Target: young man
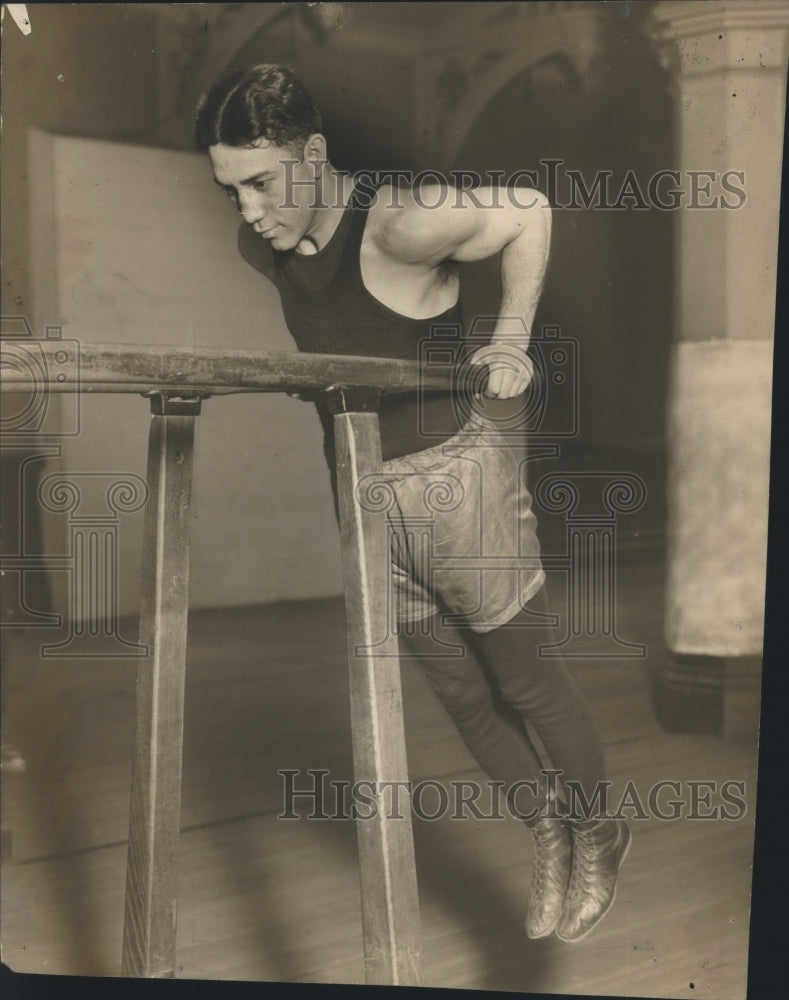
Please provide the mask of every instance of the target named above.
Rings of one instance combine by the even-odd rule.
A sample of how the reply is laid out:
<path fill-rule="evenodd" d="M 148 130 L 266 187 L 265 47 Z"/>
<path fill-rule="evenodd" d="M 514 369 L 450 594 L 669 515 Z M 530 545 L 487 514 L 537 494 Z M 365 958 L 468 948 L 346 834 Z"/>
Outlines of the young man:
<path fill-rule="evenodd" d="M 492 419 L 480 410 L 463 419 L 449 394 L 426 395 L 422 401 L 410 396 L 384 397 L 380 413 L 384 472 L 397 500 L 388 514 L 392 531 L 392 575 L 401 632 L 482 768 L 511 792 L 510 803 L 534 834 L 535 862 L 525 931 L 533 939 L 555 933 L 566 942 L 585 937 L 612 906 L 617 874 L 631 842 L 627 823 L 603 817 L 597 795 L 605 779 L 602 746 L 587 702 L 560 659 L 540 657 L 539 648 L 557 638 L 543 623 L 549 612 L 531 504 L 515 458 Z M 466 193 L 437 186 L 406 192 L 388 185 L 362 186 L 330 165 L 320 115 L 300 79 L 289 68 L 261 64 L 218 83 L 200 104 L 196 130 L 198 144 L 209 153 L 215 179 L 243 218 L 238 245 L 245 258 L 277 285 L 289 329 L 301 351 L 418 359 L 418 345 L 438 329 L 461 328 L 457 264 L 501 254 L 502 306 L 489 343 L 474 349 L 470 362 L 489 366 L 488 399 L 512 399 L 525 392 L 533 371 L 526 350 L 548 258 L 552 216 L 545 196 L 518 188 L 517 200 L 485 188 Z M 413 519 L 424 519 L 427 505 L 431 514 L 433 553 L 478 559 L 473 569 L 431 569 L 414 545 Z M 565 790 L 573 789 L 572 808 L 555 796 L 525 726 L 535 729 Z M 319 403 L 330 469 L 333 465 L 332 419 Z M 430 483 L 450 488 L 451 501 L 429 507 Z M 522 557 L 519 570 L 496 568 L 496 556 Z M 436 656 L 450 646 L 461 647 L 462 657 Z M 479 568 L 483 551 L 493 566 Z"/>

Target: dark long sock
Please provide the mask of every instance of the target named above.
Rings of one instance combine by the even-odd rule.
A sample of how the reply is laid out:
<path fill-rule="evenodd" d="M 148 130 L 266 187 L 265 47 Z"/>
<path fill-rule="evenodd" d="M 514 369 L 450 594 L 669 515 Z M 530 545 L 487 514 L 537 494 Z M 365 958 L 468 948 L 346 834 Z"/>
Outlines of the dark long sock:
<path fill-rule="evenodd" d="M 403 640 L 404 652 L 418 660 L 428 680 L 454 722 L 467 747 L 491 780 L 505 783 L 505 790 L 514 790 L 509 809 L 515 815 L 529 817 L 545 804 L 544 780 L 541 774 L 542 763 L 523 726 L 502 711 L 489 677 L 474 651 L 468 644 L 469 631 L 442 625 L 437 615 L 428 625 L 429 635 L 420 629 Z M 458 657 L 438 657 L 437 653 L 446 651 L 449 645 L 460 646 L 464 653 Z M 537 793 L 529 786 L 523 782 L 533 782 Z"/>
<path fill-rule="evenodd" d="M 471 641 L 480 659 L 490 671 L 506 703 L 523 719 L 533 725 L 555 769 L 563 771 L 562 782 L 573 781 L 584 794 L 575 801 L 585 814 L 584 799 L 593 806 L 590 815 L 595 811 L 595 792 L 604 787 L 605 773 L 602 744 L 590 705 L 561 658 L 540 655 L 540 647 L 558 642 L 559 637 L 555 628 L 536 623 L 532 612 L 549 613 L 551 608 L 544 588 L 528 605 L 528 610 L 521 611 L 511 622 L 487 633 L 473 635 Z"/>

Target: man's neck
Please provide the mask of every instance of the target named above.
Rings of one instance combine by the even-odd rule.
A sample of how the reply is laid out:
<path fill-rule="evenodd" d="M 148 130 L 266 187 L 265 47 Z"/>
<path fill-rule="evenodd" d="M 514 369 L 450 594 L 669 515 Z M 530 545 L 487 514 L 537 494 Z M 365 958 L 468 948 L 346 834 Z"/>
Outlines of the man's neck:
<path fill-rule="evenodd" d="M 330 164 L 326 164 L 321 179 L 320 197 L 324 207 L 317 209 L 314 219 L 314 225 L 300 241 L 296 248 L 297 253 L 307 256 L 313 255 L 322 250 L 331 239 L 340 223 L 356 183 L 351 175 L 336 171 Z"/>

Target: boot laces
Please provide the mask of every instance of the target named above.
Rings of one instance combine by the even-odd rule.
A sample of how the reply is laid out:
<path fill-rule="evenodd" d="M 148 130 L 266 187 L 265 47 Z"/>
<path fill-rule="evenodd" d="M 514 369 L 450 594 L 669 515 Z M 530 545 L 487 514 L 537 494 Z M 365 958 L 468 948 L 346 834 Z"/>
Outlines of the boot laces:
<path fill-rule="evenodd" d="M 532 880 L 532 890 L 535 897 L 541 897 L 547 892 L 549 883 L 548 872 L 553 859 L 552 854 L 556 833 L 556 828 L 548 823 L 541 823 L 534 827 L 532 831 L 535 845 Z M 564 828 L 560 820 L 552 821 L 558 823 Z"/>
<path fill-rule="evenodd" d="M 594 886 L 599 877 L 606 874 L 606 863 L 607 857 L 612 851 L 617 840 L 617 834 L 611 839 L 601 843 L 599 839 L 599 832 L 594 830 L 576 830 L 573 843 L 574 859 L 571 874 L 571 887 L 575 890 Z"/>

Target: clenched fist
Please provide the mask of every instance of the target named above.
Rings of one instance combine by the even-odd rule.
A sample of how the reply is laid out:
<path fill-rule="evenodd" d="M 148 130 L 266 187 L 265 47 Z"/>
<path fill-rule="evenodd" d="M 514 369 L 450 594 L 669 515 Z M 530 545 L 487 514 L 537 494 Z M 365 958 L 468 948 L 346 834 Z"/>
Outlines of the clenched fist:
<path fill-rule="evenodd" d="M 532 380 L 534 372 L 533 362 L 521 348 L 502 343 L 492 343 L 477 350 L 469 360 L 469 364 L 486 364 L 489 369 L 489 376 L 484 395 L 488 398 L 499 399 L 509 399 L 524 393 Z"/>

